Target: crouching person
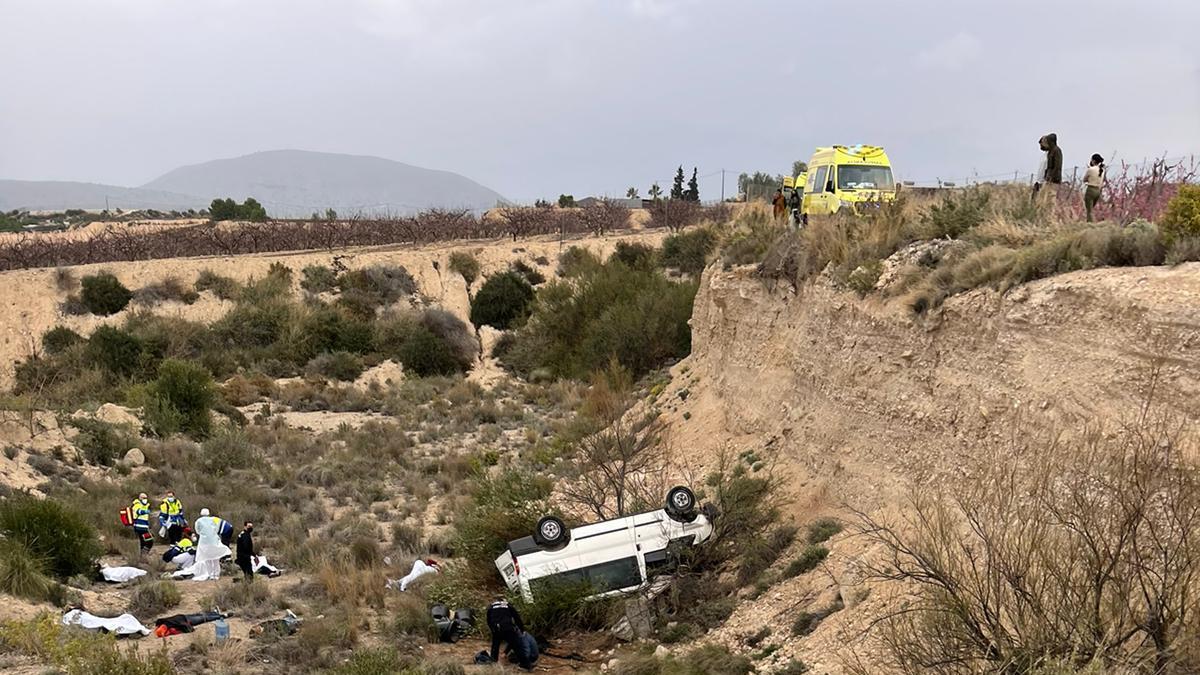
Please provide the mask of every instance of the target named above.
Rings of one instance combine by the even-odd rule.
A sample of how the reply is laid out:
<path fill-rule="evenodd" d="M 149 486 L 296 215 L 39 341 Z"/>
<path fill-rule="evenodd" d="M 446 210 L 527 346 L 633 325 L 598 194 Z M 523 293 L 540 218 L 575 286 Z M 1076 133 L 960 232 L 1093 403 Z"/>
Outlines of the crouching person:
<path fill-rule="evenodd" d="M 506 644 L 506 651 L 510 653 L 510 659 L 524 670 L 531 671 L 538 658 L 537 644 L 533 636 L 526 632 L 519 614 L 503 597 L 497 597 L 490 605 L 487 612 L 487 623 L 492 636 L 490 658 L 492 662 L 499 662 L 499 647 L 502 642 Z"/>
<path fill-rule="evenodd" d="M 192 531 L 188 528 L 184 528 L 181 538 L 169 547 L 162 557 L 163 562 L 175 564 L 181 569 L 189 566 L 195 562 L 195 556 L 196 548 L 192 540 Z"/>

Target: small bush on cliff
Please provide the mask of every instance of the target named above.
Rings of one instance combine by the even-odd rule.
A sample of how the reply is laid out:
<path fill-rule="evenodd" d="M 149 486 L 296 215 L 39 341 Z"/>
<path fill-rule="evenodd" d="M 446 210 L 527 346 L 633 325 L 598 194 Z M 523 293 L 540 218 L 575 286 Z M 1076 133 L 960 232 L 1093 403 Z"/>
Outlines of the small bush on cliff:
<path fill-rule="evenodd" d="M 128 305 L 133 296 L 132 292 L 122 284 L 112 273 L 102 272 L 97 274 L 84 276 L 81 281 L 81 289 L 80 298 L 83 304 L 91 313 L 101 316 L 107 316 L 121 311 Z"/>
<path fill-rule="evenodd" d="M 664 240 L 660 258 L 663 267 L 674 268 L 693 275 L 699 275 L 707 264 L 709 257 L 715 249 L 717 242 L 717 235 L 710 228 L 700 228 L 685 232 L 671 235 Z"/>
<path fill-rule="evenodd" d="M 76 332 L 68 328 L 62 326 L 58 326 L 47 331 L 42 337 L 42 346 L 46 353 L 51 355 L 60 354 L 75 345 L 83 342 L 83 338 Z"/>
<path fill-rule="evenodd" d="M 534 290 L 524 276 L 514 270 L 489 276 L 471 302 L 470 320 L 476 326 L 488 325 L 503 330 L 516 326 L 527 317 L 534 298 Z"/>
<path fill-rule="evenodd" d="M 1169 203 L 1166 212 L 1159 221 L 1159 225 L 1169 245 L 1182 238 L 1200 237 L 1200 185 L 1183 185 Z"/>
<path fill-rule="evenodd" d="M 109 326 L 101 326 L 95 330 L 89 338 L 86 353 L 87 357 L 94 363 L 110 374 L 117 376 L 130 376 L 142 367 L 143 342 L 127 331 Z"/>
<path fill-rule="evenodd" d="M 456 251 L 450 255 L 449 262 L 449 269 L 463 277 L 468 286 L 471 286 L 479 276 L 480 272 L 480 264 L 474 256 L 468 253 L 461 251 Z"/>

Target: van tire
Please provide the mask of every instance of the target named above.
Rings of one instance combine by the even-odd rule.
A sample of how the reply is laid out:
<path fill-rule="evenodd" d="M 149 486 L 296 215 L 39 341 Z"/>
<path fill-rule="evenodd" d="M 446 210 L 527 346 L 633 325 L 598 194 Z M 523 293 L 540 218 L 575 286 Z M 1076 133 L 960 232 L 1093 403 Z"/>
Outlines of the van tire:
<path fill-rule="evenodd" d="M 679 522 L 691 522 L 695 520 L 697 512 L 696 498 L 692 490 L 684 486 L 675 486 L 669 491 L 666 498 L 665 511 L 670 518 Z"/>
<path fill-rule="evenodd" d="M 537 545 L 550 550 L 554 550 L 564 547 L 570 540 L 570 531 L 565 525 L 562 520 L 554 516 L 545 516 L 538 521 L 533 537 Z"/>

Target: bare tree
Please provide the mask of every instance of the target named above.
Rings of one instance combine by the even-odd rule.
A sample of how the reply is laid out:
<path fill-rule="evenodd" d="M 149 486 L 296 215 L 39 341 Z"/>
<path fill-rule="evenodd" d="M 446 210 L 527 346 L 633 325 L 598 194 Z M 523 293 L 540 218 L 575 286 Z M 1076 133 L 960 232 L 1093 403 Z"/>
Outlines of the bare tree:
<path fill-rule="evenodd" d="M 916 584 L 918 601 L 881 617 L 881 640 L 894 670 L 910 673 L 1028 672 L 1043 663 L 1093 664 L 1126 672 L 1167 673 L 1197 672 L 1200 642 L 1194 626 L 1200 615 L 1200 476 L 1185 454 L 1192 441 L 1181 426 L 1143 418 L 1114 435 L 1090 429 L 1074 437 L 1032 442 L 1015 432 L 1013 441 L 991 449 L 960 484 L 939 493 L 914 493 L 905 522 L 888 524 L 859 511 L 860 532 L 886 552 L 886 561 L 873 569 L 874 578 Z"/>
<path fill-rule="evenodd" d="M 630 393 L 632 383 L 629 373 L 613 362 L 605 372 L 595 374 L 581 413 L 589 425 L 574 447 L 572 479 L 563 482 L 562 496 L 571 505 L 586 511 L 602 520 L 626 515 L 648 507 L 663 499 L 670 457 L 663 437 L 664 429 L 656 410 L 640 412 L 629 410 L 634 399 Z"/>

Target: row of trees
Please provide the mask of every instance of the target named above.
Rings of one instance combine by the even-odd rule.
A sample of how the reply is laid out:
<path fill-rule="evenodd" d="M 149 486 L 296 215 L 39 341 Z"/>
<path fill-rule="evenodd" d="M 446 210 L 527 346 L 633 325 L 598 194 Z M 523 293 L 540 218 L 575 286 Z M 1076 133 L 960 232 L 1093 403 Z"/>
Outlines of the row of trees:
<path fill-rule="evenodd" d="M 265 207 L 252 197 L 248 197 L 243 203 L 239 204 L 231 198 L 219 199 L 214 199 L 211 203 L 209 211 L 211 220 L 218 221 L 237 220 L 255 222 L 265 222 L 268 217 Z"/>

